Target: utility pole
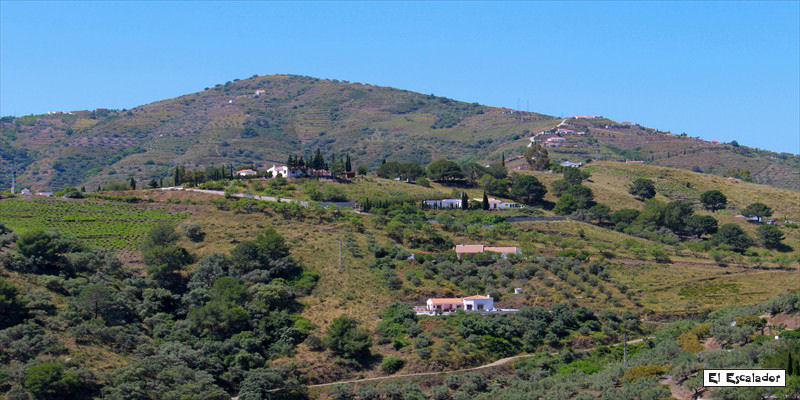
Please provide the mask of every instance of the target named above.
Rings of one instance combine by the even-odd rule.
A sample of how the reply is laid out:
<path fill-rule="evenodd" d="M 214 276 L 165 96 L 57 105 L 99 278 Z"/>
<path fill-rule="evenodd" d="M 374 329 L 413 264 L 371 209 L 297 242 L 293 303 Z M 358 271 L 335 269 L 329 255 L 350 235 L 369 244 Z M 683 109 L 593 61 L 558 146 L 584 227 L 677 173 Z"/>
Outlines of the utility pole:
<path fill-rule="evenodd" d="M 12 163 L 12 170 L 11 189 L 11 194 L 15 194 L 15 182 L 16 168 L 15 163 Z"/>

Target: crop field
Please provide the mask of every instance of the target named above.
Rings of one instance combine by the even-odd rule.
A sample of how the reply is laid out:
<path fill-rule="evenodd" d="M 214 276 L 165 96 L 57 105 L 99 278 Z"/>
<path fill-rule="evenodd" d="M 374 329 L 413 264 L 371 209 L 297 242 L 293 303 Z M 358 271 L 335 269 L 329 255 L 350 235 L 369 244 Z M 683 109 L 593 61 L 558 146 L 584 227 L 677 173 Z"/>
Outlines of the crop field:
<path fill-rule="evenodd" d="M 136 251 L 141 240 L 153 225 L 162 221 L 174 221 L 184 218 L 186 214 L 174 214 L 160 208 L 106 201 L 90 200 L 74 200 L 47 198 L 13 198 L 0 200 L 0 221 L 18 233 L 39 229 L 50 229 L 74 235 L 86 242 L 88 245 L 122 253 Z"/>

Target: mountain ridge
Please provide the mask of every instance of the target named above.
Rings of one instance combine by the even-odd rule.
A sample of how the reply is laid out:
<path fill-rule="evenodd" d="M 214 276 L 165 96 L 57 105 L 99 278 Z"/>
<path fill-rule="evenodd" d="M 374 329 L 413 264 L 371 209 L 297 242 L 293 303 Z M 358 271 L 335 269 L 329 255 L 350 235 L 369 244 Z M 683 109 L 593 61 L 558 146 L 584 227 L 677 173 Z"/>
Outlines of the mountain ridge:
<path fill-rule="evenodd" d="M 349 153 L 357 164 L 375 168 L 384 158 L 425 164 L 442 157 L 463 161 L 491 162 L 523 154 L 531 136 L 562 124 L 585 135 L 565 135 L 566 143 L 550 150 L 551 159 L 581 161 L 590 159 L 613 160 L 635 159 L 658 165 L 747 178 L 748 174 L 756 182 L 800 190 L 800 156 L 705 141 L 605 119 L 565 119 L 538 113 L 487 106 L 387 87 L 293 75 L 270 75 L 230 81 L 201 91 L 122 110 L 101 109 L 20 117 L 4 117 L 0 122 L 0 187 L 9 187 L 11 165 L 17 164 L 19 184 L 39 190 L 56 190 L 66 185 L 98 186 L 106 182 L 134 179 L 141 181 L 169 175 L 173 166 L 202 167 L 225 164 L 255 164 L 260 167 L 285 160 L 289 154 L 309 154 L 319 147 L 326 153 Z"/>

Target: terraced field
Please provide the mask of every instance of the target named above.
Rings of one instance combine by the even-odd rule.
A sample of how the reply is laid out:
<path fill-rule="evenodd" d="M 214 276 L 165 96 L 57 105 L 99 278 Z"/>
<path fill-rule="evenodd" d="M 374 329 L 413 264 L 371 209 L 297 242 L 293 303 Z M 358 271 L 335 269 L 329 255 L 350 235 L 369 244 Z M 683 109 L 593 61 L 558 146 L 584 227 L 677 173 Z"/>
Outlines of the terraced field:
<path fill-rule="evenodd" d="M 50 229 L 74 235 L 83 240 L 89 245 L 120 253 L 132 253 L 138 251 L 138 245 L 146 233 L 154 224 L 164 221 L 174 221 L 184 218 L 187 214 L 173 214 L 162 208 L 149 206 L 98 200 L 74 200 L 50 198 L 13 198 L 0 200 L 0 221 L 18 233 L 38 229 Z"/>

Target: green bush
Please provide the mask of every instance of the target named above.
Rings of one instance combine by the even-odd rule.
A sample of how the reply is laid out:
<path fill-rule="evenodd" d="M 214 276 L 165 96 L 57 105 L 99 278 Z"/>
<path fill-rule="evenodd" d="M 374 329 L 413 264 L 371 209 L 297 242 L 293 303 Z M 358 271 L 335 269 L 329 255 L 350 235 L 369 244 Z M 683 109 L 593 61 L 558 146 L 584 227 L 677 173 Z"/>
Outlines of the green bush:
<path fill-rule="evenodd" d="M 388 357 L 384 358 L 381 364 L 381 368 L 384 373 L 391 374 L 395 373 L 403 367 L 404 363 L 402 359 L 394 357 Z"/>

